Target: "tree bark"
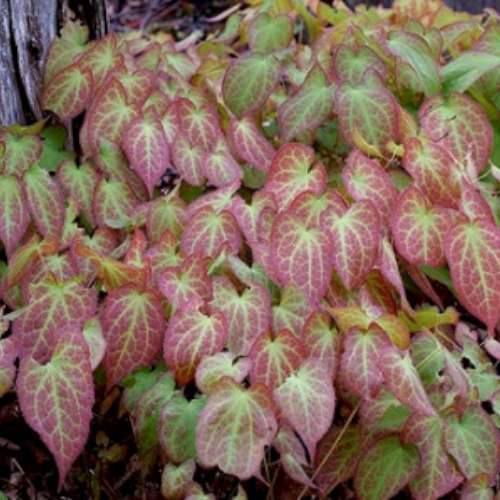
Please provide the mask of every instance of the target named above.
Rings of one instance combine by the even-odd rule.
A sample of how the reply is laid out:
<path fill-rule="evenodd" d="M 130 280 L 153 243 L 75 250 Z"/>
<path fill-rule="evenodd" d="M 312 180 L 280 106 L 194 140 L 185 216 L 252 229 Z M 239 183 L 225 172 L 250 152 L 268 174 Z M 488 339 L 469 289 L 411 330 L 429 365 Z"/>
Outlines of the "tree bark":
<path fill-rule="evenodd" d="M 89 28 L 91 38 L 99 38 L 105 35 L 108 29 L 105 0 L 0 0 L 0 125 L 18 123 L 22 124 L 41 119 L 42 115 L 38 99 L 45 60 L 51 42 L 56 35 L 59 28 L 67 17 L 70 8 Z"/>

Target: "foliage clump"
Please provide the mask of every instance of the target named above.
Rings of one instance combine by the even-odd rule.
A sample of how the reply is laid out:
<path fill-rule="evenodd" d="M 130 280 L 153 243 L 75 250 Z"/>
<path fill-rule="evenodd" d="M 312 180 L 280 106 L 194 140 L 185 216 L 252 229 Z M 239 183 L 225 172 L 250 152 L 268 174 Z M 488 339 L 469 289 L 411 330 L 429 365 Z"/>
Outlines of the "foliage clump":
<path fill-rule="evenodd" d="M 144 474 L 163 463 L 162 492 L 166 498 L 214 498 L 210 485 L 195 483 L 196 471 L 215 467 L 239 480 L 233 494 L 245 499 L 249 478 L 260 478 L 279 495 L 327 495 L 340 485 L 353 486 L 359 499 L 386 499 L 405 489 L 416 499 L 436 499 L 458 488 L 464 498 L 492 498 L 499 465 L 500 385 L 493 361 L 500 358 L 496 337 L 500 313 L 500 239 L 497 198 L 500 155 L 500 24 L 493 14 L 475 17 L 453 12 L 438 1 L 398 0 L 391 11 L 359 8 L 354 14 L 335 2 L 261 1 L 230 17 L 222 33 L 181 49 L 167 34 L 111 34 L 98 41 L 88 41 L 87 29 L 74 21 L 66 24 L 48 54 L 41 103 L 68 131 L 81 124 L 71 149 L 63 127 L 45 122 L 1 130 L 0 236 L 5 254 L 0 292 L 7 309 L 0 346 L 0 395 L 15 387 L 24 417 L 51 451 L 59 469 L 59 488 L 87 442 L 95 395 L 122 386 L 122 407 L 130 415 Z"/>

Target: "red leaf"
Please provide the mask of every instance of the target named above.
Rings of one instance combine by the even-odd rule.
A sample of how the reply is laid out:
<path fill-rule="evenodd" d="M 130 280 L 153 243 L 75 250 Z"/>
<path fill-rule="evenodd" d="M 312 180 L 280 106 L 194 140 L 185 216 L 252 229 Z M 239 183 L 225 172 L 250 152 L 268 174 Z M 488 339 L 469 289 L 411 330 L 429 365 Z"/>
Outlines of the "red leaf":
<path fill-rule="evenodd" d="M 419 116 L 422 129 L 430 139 L 446 147 L 452 154 L 456 162 L 462 165 L 467 165 L 470 161 L 475 172 L 479 174 L 486 164 L 490 156 L 492 148 L 493 131 L 485 112 L 480 105 L 465 94 L 452 93 L 449 97 L 437 96 L 425 101 L 419 109 Z"/>
<path fill-rule="evenodd" d="M 5 175 L 0 175 L 0 239 L 4 246 L 7 257 L 11 256 L 18 246 L 28 227 L 30 220 L 30 216 L 27 202 L 23 191 L 21 182 L 15 176 Z"/>
<path fill-rule="evenodd" d="M 339 361 L 339 355 L 341 340 L 340 334 L 330 320 L 328 315 L 320 311 L 314 311 L 308 318 L 303 328 L 301 337 L 304 341 L 309 351 L 309 357 L 313 359 L 317 359 L 325 364 L 330 370 L 333 376 L 336 374 Z"/>
<path fill-rule="evenodd" d="M 406 422 L 404 433 L 405 439 L 417 446 L 421 457 L 421 468 L 417 474 L 410 482 L 410 488 L 415 499 L 422 500 L 441 497 L 452 491 L 462 482 L 463 478 L 458 472 L 443 447 L 443 435 L 444 427 L 439 417 L 414 414 Z"/>
<path fill-rule="evenodd" d="M 228 136 L 233 148 L 242 159 L 249 163 L 257 169 L 267 172 L 269 169 L 276 152 L 272 145 L 262 134 L 258 128 L 254 118 L 250 115 L 245 115 L 239 120 L 233 117 L 229 123 Z"/>
<path fill-rule="evenodd" d="M 159 289 L 164 296 L 169 300 L 175 310 L 193 302 L 202 301 L 210 299 L 212 294 L 212 288 L 208 273 L 209 259 L 201 259 L 196 255 L 192 255 L 185 258 L 179 266 L 174 267 L 170 267 L 164 270 L 157 280 Z"/>
<path fill-rule="evenodd" d="M 327 366 L 320 361 L 311 359 L 304 362 L 297 371 L 289 375 L 285 381 L 274 392 L 274 397 L 283 413 L 284 417 L 291 425 L 303 440 L 308 450 L 310 457 L 314 460 L 316 444 L 327 431 L 332 422 L 335 406 L 335 395 L 331 378 L 331 374 Z"/>
<path fill-rule="evenodd" d="M 71 329 L 58 330 L 51 348 L 51 354 L 47 362 L 41 363 L 34 357 L 29 356 L 22 358 L 17 381 L 17 389 L 21 410 L 26 421 L 39 435 L 55 458 L 59 473 L 59 490 L 63 485 L 65 478 L 71 466 L 83 449 L 88 437 L 94 396 L 92 373 L 89 351 L 80 331 Z"/>
<path fill-rule="evenodd" d="M 380 213 L 381 218 L 385 219 L 389 217 L 397 195 L 397 191 L 389 175 L 377 160 L 368 157 L 355 148 L 349 155 L 347 159 L 346 164 L 342 171 L 342 178 L 347 191 L 355 201 L 370 200 Z"/>
<path fill-rule="evenodd" d="M 342 382 L 351 392 L 358 396 L 368 398 L 373 396 L 382 385 L 384 380 L 382 373 L 379 368 L 379 357 L 382 349 L 388 345 L 388 340 L 384 333 L 374 329 L 362 332 L 352 328 L 345 336 L 343 344 L 344 350 L 341 356 L 339 374 Z"/>
<path fill-rule="evenodd" d="M 43 109 L 51 110 L 63 120 L 68 120 L 75 117 L 85 110 L 92 95 L 94 84 L 92 73 L 76 64 L 72 64 L 56 75 L 44 89 L 41 96 L 41 105 Z"/>
<path fill-rule="evenodd" d="M 351 291 L 361 285 L 374 265 L 381 236 L 380 219 L 375 208 L 371 202 L 364 200 L 353 204 L 341 217 L 331 211 L 322 215 L 322 227 L 330 234 L 333 248 L 333 264 L 344 285 Z"/>
<path fill-rule="evenodd" d="M 306 347 L 303 342 L 294 336 L 290 331 L 283 329 L 274 338 L 267 332 L 260 335 L 253 344 L 248 356 L 252 361 L 252 367 L 250 373 L 250 379 L 252 383 L 261 383 L 272 389 L 279 387 L 289 375 L 295 372 L 306 359 L 308 352 Z"/>
<path fill-rule="evenodd" d="M 229 212 L 225 210 L 217 214 L 213 209 L 207 207 L 199 210 L 195 213 L 187 223 L 181 238 L 180 246 L 182 251 L 187 254 L 197 254 L 214 258 L 218 256 L 225 245 L 230 253 L 238 253 L 241 243 L 241 236 L 235 219 Z"/>
<path fill-rule="evenodd" d="M 201 146 L 192 144 L 183 133 L 178 133 L 172 143 L 172 161 L 179 175 L 188 183 L 195 186 L 200 186 L 204 184 L 205 180 L 203 169 L 204 151 Z"/>
<path fill-rule="evenodd" d="M 445 263 L 443 240 L 447 229 L 452 225 L 453 219 L 451 213 L 446 209 L 431 206 L 418 189 L 414 187 L 407 187 L 399 196 L 396 209 L 391 219 L 391 227 L 397 249 L 400 254 L 412 264 L 417 265 L 423 264 L 438 267 Z"/>
<path fill-rule="evenodd" d="M 252 284 L 250 288 L 245 288 L 238 292 L 229 279 L 223 276 L 218 276 L 213 279 L 213 299 L 210 306 L 223 313 L 228 327 L 228 332 L 227 348 L 236 355 L 247 355 L 256 337 L 263 332 L 267 332 L 270 326 L 271 318 L 271 297 L 267 289 L 256 283 Z"/>
<path fill-rule="evenodd" d="M 141 116 L 130 121 L 125 126 L 123 131 L 122 146 L 126 154 L 132 168 L 144 182 L 148 190 L 150 196 L 152 196 L 154 187 L 159 184 L 162 176 L 169 164 L 170 150 L 158 118 L 150 116 Z"/>
<path fill-rule="evenodd" d="M 228 332 L 226 320 L 221 312 L 215 311 L 208 315 L 200 310 L 200 302 L 190 304 L 175 312 L 171 318 L 165 334 L 163 348 L 165 361 L 168 367 L 172 368 L 175 372 L 178 383 L 184 385 L 193 379 L 197 367 L 204 357 L 220 351 L 224 346 L 227 340 Z"/>
<path fill-rule="evenodd" d="M 270 167 L 264 190 L 273 194 L 280 211 L 287 209 L 295 198 L 301 193 L 307 191 L 311 191 L 319 196 L 324 190 L 326 185 L 326 172 L 322 163 L 313 164 L 314 160 L 314 149 L 299 143 L 290 143 L 282 146 L 276 154 Z"/>
<path fill-rule="evenodd" d="M 318 227 L 308 227 L 300 218 L 286 211 L 278 216 L 273 225 L 271 241 L 271 258 L 276 270 L 276 274 L 282 285 L 291 284 L 302 290 L 313 306 L 318 303 L 326 292 L 329 283 L 332 270 L 331 252 L 332 243 L 328 235 Z"/>
<path fill-rule="evenodd" d="M 158 297 L 152 291 L 140 291 L 129 284 L 112 290 L 105 299 L 103 311 L 100 316 L 104 336 L 107 342 L 107 350 L 104 362 L 104 366 L 107 377 L 107 387 L 110 388 L 119 382 L 127 375 L 140 366 L 146 366 L 154 360 L 161 350 L 162 335 L 165 328 L 165 320 L 162 306 Z"/>
<path fill-rule="evenodd" d="M 453 282 L 460 300 L 465 307 L 487 325 L 489 331 L 491 335 L 500 318 L 500 310 L 498 306 L 500 302 L 500 231 L 498 227 L 485 221 L 475 221 L 459 223 L 448 231 L 445 238 L 445 251 Z"/>
<path fill-rule="evenodd" d="M 410 138 L 404 145 L 403 167 L 413 178 L 417 187 L 435 204 L 451 208 L 458 208 L 458 203 L 460 196 L 460 178 L 462 174 L 456 160 L 446 146 L 439 142 L 435 142 L 424 136 L 418 138 Z"/>
<path fill-rule="evenodd" d="M 201 413 L 196 432 L 196 447 L 200 464 L 205 467 L 213 467 L 217 465 L 223 472 L 237 476 L 241 480 L 260 475 L 260 464 L 264 456 L 264 447 L 271 444 L 277 430 L 277 424 L 275 419 L 271 397 L 267 389 L 261 385 L 253 385 L 249 390 L 242 387 L 229 378 L 225 378 L 218 384 Z"/>
<path fill-rule="evenodd" d="M 417 412 L 430 417 L 436 416 L 436 412 L 432 406 L 421 382 L 416 369 L 408 352 L 402 355 L 393 347 L 389 346 L 378 352 L 378 366 L 384 376 L 385 384 L 394 394 L 399 400 L 410 408 Z"/>

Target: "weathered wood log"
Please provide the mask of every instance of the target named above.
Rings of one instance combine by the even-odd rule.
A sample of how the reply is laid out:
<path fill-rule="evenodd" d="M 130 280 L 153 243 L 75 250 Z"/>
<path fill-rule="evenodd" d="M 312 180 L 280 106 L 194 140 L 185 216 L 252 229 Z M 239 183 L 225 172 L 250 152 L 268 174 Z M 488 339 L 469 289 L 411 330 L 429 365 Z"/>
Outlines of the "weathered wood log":
<path fill-rule="evenodd" d="M 105 0 L 66 1 L 60 0 L 0 0 L 0 124 L 25 123 L 42 118 L 38 99 L 44 63 L 50 44 L 71 9 L 89 27 L 91 38 L 99 38 L 105 35 L 108 27 L 106 13 Z"/>

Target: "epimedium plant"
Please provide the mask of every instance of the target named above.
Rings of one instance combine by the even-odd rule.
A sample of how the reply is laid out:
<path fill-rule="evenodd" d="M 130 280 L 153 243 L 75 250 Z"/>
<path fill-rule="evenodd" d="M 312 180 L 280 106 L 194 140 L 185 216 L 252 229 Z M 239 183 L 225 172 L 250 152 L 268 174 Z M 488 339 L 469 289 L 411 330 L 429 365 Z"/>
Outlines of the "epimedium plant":
<path fill-rule="evenodd" d="M 251 6 L 230 16 L 223 31 L 200 42 L 176 44 L 168 34 L 127 33 L 89 42 L 87 28 L 68 21 L 48 54 L 40 103 L 63 124 L 4 127 L 1 132 L 0 235 L 5 254 L 0 292 L 5 306 L 0 344 L 0 395 L 15 387 L 23 416 L 53 455 L 59 471 L 59 489 L 87 441 L 97 386 L 123 387 L 121 406 L 131 419 L 144 474 L 163 463 L 162 494 L 167 498 L 216 498 L 213 491 L 195 481 L 196 470 L 215 467 L 238 479 L 233 495 L 245 499 L 247 480 L 255 477 L 279 496 L 326 496 L 340 485 L 353 485 L 358 499 L 386 499 L 406 488 L 415 499 L 434 499 L 456 490 L 463 499 L 492 498 L 499 466 L 500 384 L 494 362 L 500 358 L 497 330 L 500 313 L 500 237 L 496 197 L 500 151 L 500 25 L 495 14 L 475 17 L 453 12 L 438 1 L 398 0 L 392 10 L 358 8 L 353 14 L 336 2 L 250 1 Z M 81 124 L 74 150 L 65 149 L 65 128 L 73 132 L 76 121 Z"/>

